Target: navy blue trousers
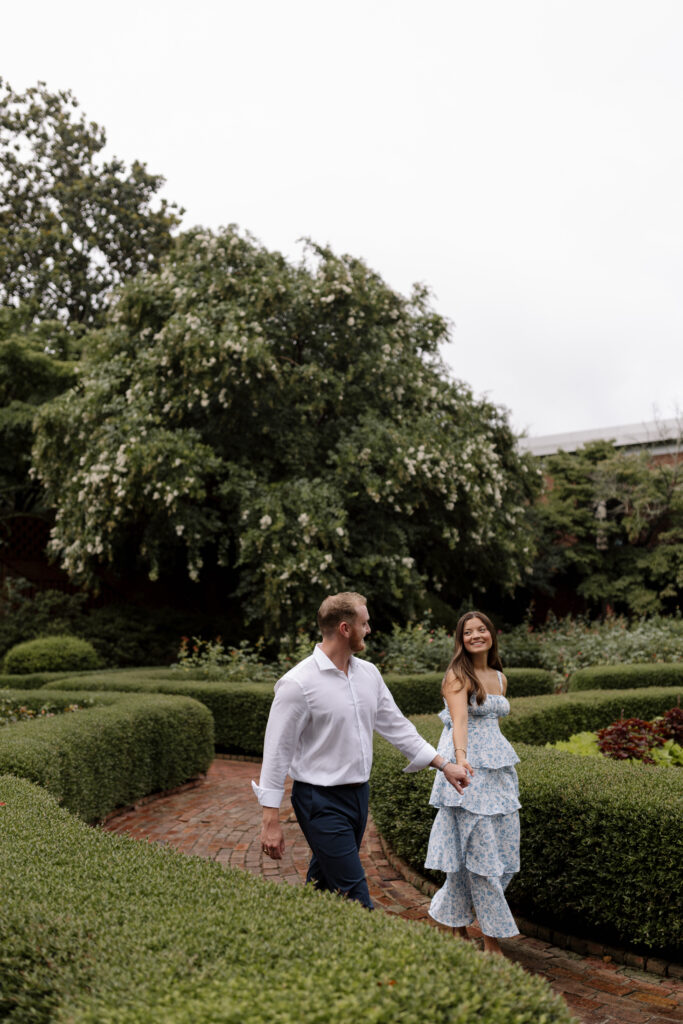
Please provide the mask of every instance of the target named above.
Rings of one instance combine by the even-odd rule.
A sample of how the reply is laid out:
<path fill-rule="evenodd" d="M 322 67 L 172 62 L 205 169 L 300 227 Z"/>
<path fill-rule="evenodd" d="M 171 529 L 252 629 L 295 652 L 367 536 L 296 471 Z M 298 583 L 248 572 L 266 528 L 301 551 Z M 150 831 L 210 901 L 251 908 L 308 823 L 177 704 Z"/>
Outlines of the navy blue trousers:
<path fill-rule="evenodd" d="M 340 893 L 373 909 L 359 852 L 367 821 L 369 786 L 367 782 L 358 786 L 346 785 L 327 787 L 294 780 L 291 800 L 299 824 L 313 854 L 307 874 L 307 882 L 313 882 L 317 888 Z"/>

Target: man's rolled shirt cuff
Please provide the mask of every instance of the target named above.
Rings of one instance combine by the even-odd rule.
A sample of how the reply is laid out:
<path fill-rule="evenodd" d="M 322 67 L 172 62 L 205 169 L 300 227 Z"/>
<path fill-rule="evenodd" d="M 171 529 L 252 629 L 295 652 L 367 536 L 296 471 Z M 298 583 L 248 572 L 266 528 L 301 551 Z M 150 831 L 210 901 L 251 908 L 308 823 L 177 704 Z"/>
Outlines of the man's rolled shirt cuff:
<path fill-rule="evenodd" d="M 423 746 L 418 753 L 408 765 L 402 770 L 407 773 L 419 771 L 430 765 L 432 760 L 437 756 L 437 750 L 430 744 L 425 741 Z"/>
<path fill-rule="evenodd" d="M 253 791 L 257 798 L 260 805 L 266 807 L 272 807 L 279 808 L 284 796 L 284 789 L 275 789 L 261 788 L 253 779 L 251 783 Z"/>

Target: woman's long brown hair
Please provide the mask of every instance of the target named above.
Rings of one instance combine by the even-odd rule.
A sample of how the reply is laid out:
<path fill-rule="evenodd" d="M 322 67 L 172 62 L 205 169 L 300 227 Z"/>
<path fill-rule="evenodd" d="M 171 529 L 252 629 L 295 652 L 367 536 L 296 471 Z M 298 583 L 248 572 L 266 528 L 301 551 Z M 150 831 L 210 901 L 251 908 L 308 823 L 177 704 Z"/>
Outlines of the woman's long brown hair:
<path fill-rule="evenodd" d="M 451 671 L 459 683 L 467 688 L 468 696 L 475 692 L 477 704 L 481 704 L 485 701 L 487 694 L 485 689 L 476 676 L 471 656 L 464 646 L 463 638 L 465 623 L 474 618 L 479 618 L 489 630 L 493 642 L 487 653 L 487 666 L 502 671 L 502 665 L 498 651 L 497 638 L 497 633 L 490 619 L 480 611 L 471 611 L 464 614 L 458 621 L 454 635 L 454 653 L 446 671 L 442 685 L 442 691 L 446 679 Z"/>

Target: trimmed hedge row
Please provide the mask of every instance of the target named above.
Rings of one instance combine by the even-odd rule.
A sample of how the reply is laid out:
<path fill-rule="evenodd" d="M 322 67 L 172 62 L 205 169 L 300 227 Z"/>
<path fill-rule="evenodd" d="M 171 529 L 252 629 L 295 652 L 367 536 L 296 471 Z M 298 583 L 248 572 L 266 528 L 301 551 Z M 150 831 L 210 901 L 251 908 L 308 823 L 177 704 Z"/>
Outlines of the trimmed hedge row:
<path fill-rule="evenodd" d="M 554 676 L 552 672 L 544 669 L 536 668 L 518 668 L 510 667 L 504 671 L 508 682 L 507 697 L 512 698 L 550 694 L 554 693 Z"/>
<path fill-rule="evenodd" d="M 160 693 L 189 696 L 207 705 L 214 719 L 216 749 L 226 752 L 259 755 L 262 751 L 264 733 L 273 696 L 272 683 L 249 682 L 229 683 L 199 681 L 164 669 L 111 671 L 63 677 L 46 683 L 48 690 L 80 689 L 97 691 Z M 401 710 L 408 715 L 437 711 L 442 705 L 440 688 L 442 675 L 437 673 L 414 676 L 387 676 L 386 681 Z M 508 677 L 510 693 L 539 686 L 546 693 L 552 689 L 552 674 L 539 670 L 511 670 Z"/>
<path fill-rule="evenodd" d="M 618 693 L 598 691 L 523 698 L 512 701 L 512 714 L 500 721 L 501 730 L 512 743 L 521 742 L 537 745 L 568 739 L 573 733 L 584 731 L 594 731 L 622 717 L 638 717 L 648 720 L 664 712 L 683 698 L 683 688 L 654 688 L 647 689 L 623 690 Z"/>
<path fill-rule="evenodd" d="M 522 716 L 517 710 L 522 701 L 513 704 L 513 715 L 517 720 L 522 837 L 522 869 L 509 888 L 511 901 L 527 915 L 575 930 L 602 934 L 606 939 L 680 955 L 683 942 L 681 830 L 683 826 L 683 773 L 673 769 L 582 758 L 568 753 L 523 745 L 520 739 L 526 728 L 536 743 L 538 711 Z M 403 774 L 404 757 L 377 736 L 371 784 L 371 806 L 376 825 L 397 854 L 422 873 L 431 825 L 436 811 L 428 805 L 433 773 Z M 565 715 L 572 704 L 577 717 L 572 725 L 565 716 L 558 724 L 572 732 L 583 730 L 584 717 L 589 709 L 595 728 L 609 723 L 613 712 L 609 702 L 575 700 L 566 702 Z M 413 719 L 424 737 L 436 744 L 442 723 L 432 716 Z M 650 699 L 664 711 L 662 690 Z M 535 698 L 535 703 L 547 704 L 546 698 Z M 636 694 L 622 694 L 622 698 L 635 699 Z M 665 694 L 671 707 L 670 690 Z"/>
<path fill-rule="evenodd" d="M 213 718 L 216 749 L 226 752 L 259 755 L 262 751 L 266 724 L 273 697 L 273 686 L 269 683 L 216 683 L 192 680 L 167 671 L 156 676 L 133 670 L 125 670 L 118 672 L 106 672 L 67 678 L 51 682 L 45 688 L 51 692 L 75 689 L 96 692 L 133 692 L 150 694 L 159 693 L 176 696 L 188 696 L 204 704 L 209 710 Z"/>
<path fill-rule="evenodd" d="M 15 723 L 0 729 L 0 772 L 19 776 L 41 785 L 68 809 L 89 822 L 97 821 L 117 807 L 127 805 L 152 792 L 172 788 L 207 770 L 213 758 L 213 725 L 210 713 L 199 702 L 183 697 L 172 698 L 160 695 L 123 695 L 108 693 L 87 694 L 82 691 L 6 690 L 1 694 L 36 710 L 46 703 L 67 705 L 90 698 L 94 706 L 69 714 Z"/>
<path fill-rule="evenodd" d="M 72 679 L 77 675 L 72 672 L 38 672 L 19 676 L 5 673 L 0 673 L 0 689 L 7 688 L 13 688 L 20 686 L 22 690 L 42 688 L 47 683 L 66 678 Z"/>
<path fill-rule="evenodd" d="M 423 674 L 409 675 L 399 675 L 387 673 L 384 678 L 398 705 L 405 715 L 429 713 L 433 710 L 439 710 L 443 705 L 441 691 L 443 671 Z M 508 683 L 508 696 L 512 698 L 545 694 L 552 694 L 554 689 L 554 678 L 552 673 L 543 669 L 527 668 L 509 668 L 505 673 Z"/>
<path fill-rule="evenodd" d="M 654 663 L 619 665 L 600 665 L 578 670 L 571 675 L 569 682 L 569 691 L 576 691 L 602 689 L 625 689 L 660 686 L 683 686 L 683 662 L 679 663 Z"/>
<path fill-rule="evenodd" d="M 540 979 L 501 958 L 486 964 L 470 944 L 444 941 L 444 936 L 383 914 L 368 914 L 362 907 L 305 887 L 277 886 L 243 872 L 156 846 L 90 829 L 66 813 L 44 792 L 24 780 L 0 777 L 0 876 L 12 880 L 5 893 L 0 921 L 0 1018 L 16 1022 L 66 1020 L 78 1024 L 213 1024 L 217 1021 L 252 1024 L 275 1019 L 281 1024 L 312 1024 L 323 1021 L 422 1024 L 426 1020 L 438 1024 L 570 1024 L 571 1016 L 561 999 Z"/>

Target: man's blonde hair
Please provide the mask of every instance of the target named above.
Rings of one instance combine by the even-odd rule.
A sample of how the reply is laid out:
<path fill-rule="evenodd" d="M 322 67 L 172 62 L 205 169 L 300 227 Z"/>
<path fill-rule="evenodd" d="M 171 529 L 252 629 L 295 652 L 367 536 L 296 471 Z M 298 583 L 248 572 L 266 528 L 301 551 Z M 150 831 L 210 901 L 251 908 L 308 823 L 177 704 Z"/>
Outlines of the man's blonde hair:
<path fill-rule="evenodd" d="M 342 621 L 352 622 L 356 617 L 360 607 L 367 604 L 367 598 L 358 592 L 343 592 L 325 597 L 317 613 L 317 620 L 321 633 L 324 635 L 334 631 Z"/>

